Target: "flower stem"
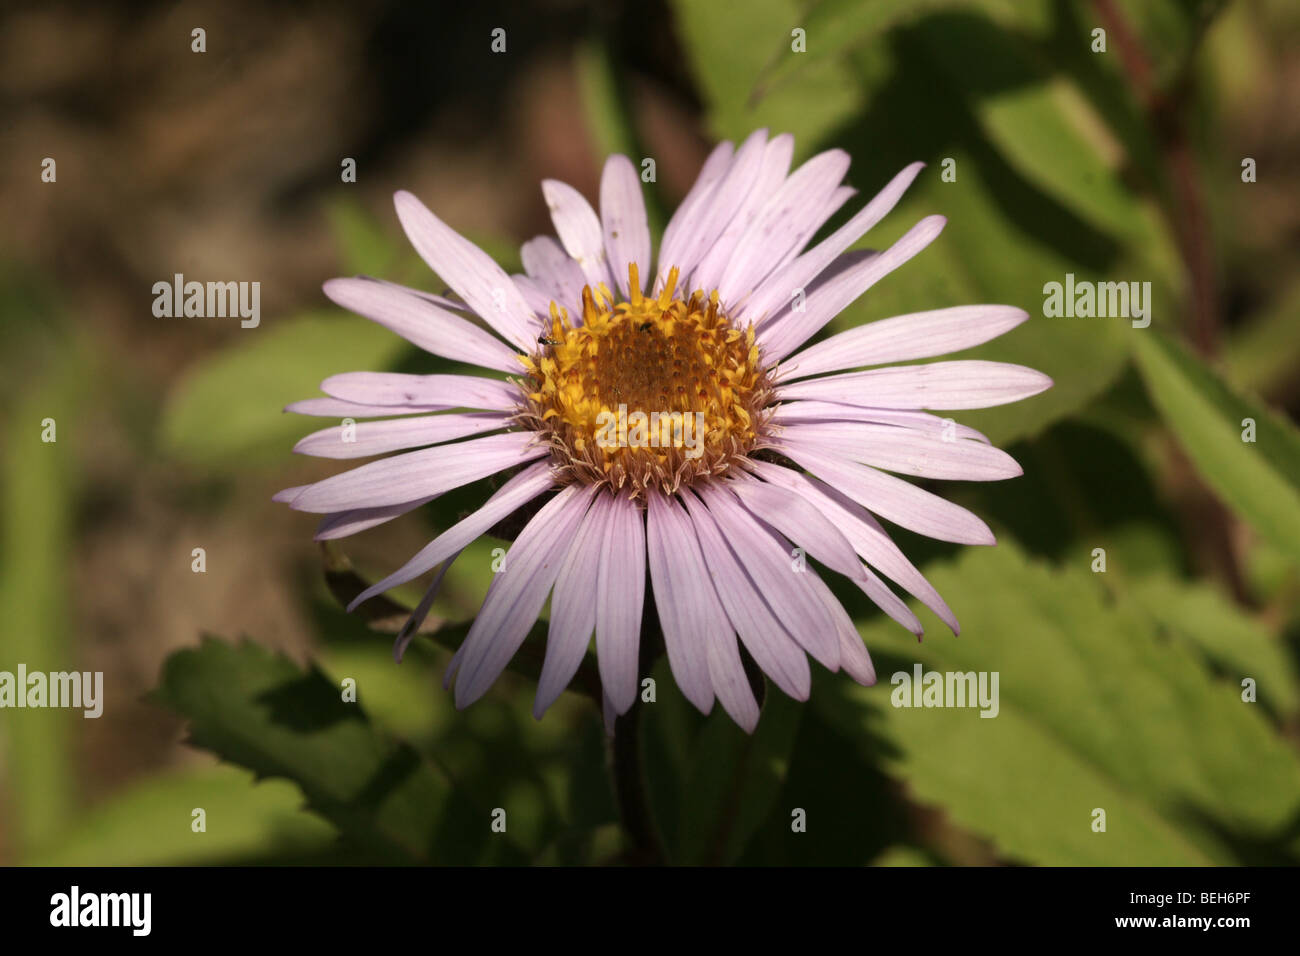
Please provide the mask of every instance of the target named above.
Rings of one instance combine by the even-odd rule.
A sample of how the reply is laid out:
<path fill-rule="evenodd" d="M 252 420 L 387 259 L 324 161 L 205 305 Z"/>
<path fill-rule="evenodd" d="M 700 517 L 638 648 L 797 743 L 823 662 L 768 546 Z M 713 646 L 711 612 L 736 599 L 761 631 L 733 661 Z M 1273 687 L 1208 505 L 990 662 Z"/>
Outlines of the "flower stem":
<path fill-rule="evenodd" d="M 1115 41 L 1120 60 L 1138 104 L 1146 114 L 1171 183 L 1174 201 L 1165 205 L 1187 273 L 1190 289 L 1191 338 L 1194 346 L 1203 356 L 1214 357 L 1219 347 L 1219 297 L 1216 279 L 1217 263 L 1207 204 L 1185 117 L 1187 103 L 1193 89 L 1194 54 L 1222 6 L 1211 8 L 1196 21 L 1192 48 L 1169 89 L 1163 91 L 1155 86 L 1155 71 L 1140 38 L 1114 0 L 1092 0 L 1099 18 Z"/>
<path fill-rule="evenodd" d="M 616 799 L 623 825 L 631 842 L 628 862 L 641 865 L 658 865 L 664 863 L 664 855 L 654 823 L 646 790 L 644 768 L 641 755 L 639 727 L 642 705 L 640 701 L 615 721 L 614 734 L 610 744 L 612 769 Z"/>
<path fill-rule="evenodd" d="M 628 862 L 641 865 L 662 865 L 666 859 L 649 803 L 640 737 L 641 714 L 646 704 L 639 698 L 627 712 L 615 720 L 610 747 L 610 762 L 617 805 L 624 828 L 631 842 Z M 639 673 L 648 675 L 664 648 L 664 642 L 653 600 L 646 600 L 643 607 L 639 654 Z M 653 593 L 647 569 L 645 594 Z"/>

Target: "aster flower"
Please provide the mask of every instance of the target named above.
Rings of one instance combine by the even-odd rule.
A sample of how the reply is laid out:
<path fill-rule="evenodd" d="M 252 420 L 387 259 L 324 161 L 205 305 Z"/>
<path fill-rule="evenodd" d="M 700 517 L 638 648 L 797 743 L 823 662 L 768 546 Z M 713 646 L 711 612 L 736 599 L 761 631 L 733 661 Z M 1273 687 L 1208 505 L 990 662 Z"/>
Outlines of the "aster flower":
<path fill-rule="evenodd" d="M 742 665 L 741 646 L 786 695 L 806 700 L 811 678 L 808 657 L 865 685 L 876 680 L 871 660 L 849 616 L 802 553 L 853 582 L 888 616 L 920 636 L 921 622 L 884 579 L 913 595 L 957 633 L 953 611 L 887 535 L 878 518 L 950 543 L 993 544 L 993 534 L 976 515 L 897 476 L 990 481 L 1020 475 L 1019 465 L 980 434 L 927 411 L 979 408 L 1021 400 L 1051 386 L 1047 376 L 1019 365 L 967 360 L 890 366 L 976 346 L 1012 329 L 1028 317 L 1017 307 L 982 305 L 940 309 L 876 321 L 806 345 L 840 311 L 934 240 L 946 220 L 927 216 L 882 253 L 847 250 L 892 209 L 924 164 L 909 165 L 845 224 L 811 248 L 808 241 L 855 192 L 842 184 L 850 158 L 840 149 L 821 153 L 790 173 L 793 137 L 759 130 L 739 145 L 719 144 L 666 228 L 655 264 L 638 174 L 628 158 L 612 155 L 602 171 L 598 214 L 575 189 L 551 180 L 542 185 L 559 240 L 538 236 L 521 247 L 525 275 L 511 276 L 407 192 L 395 195 L 397 215 L 413 246 L 455 295 L 443 297 L 364 277 L 326 282 L 327 296 L 432 353 L 510 377 L 352 372 L 325 379 L 322 397 L 288 406 L 306 415 L 363 419 L 348 442 L 336 426 L 308 435 L 295 450 L 331 459 L 396 454 L 276 496 L 296 509 L 324 515 L 317 538 L 336 539 L 381 524 L 462 485 L 503 472 L 513 473 L 476 511 L 441 533 L 401 568 L 366 590 L 349 607 L 438 568 L 438 574 L 399 640 L 398 653 L 423 618 L 449 565 L 468 544 L 526 505 L 544 500 L 516 538 L 447 674 L 459 708 L 479 698 L 500 675 L 551 597 L 547 645 L 534 708 L 539 717 L 571 681 L 594 635 L 607 718 L 636 702 L 643 604 L 653 599 L 672 673 L 686 698 L 706 714 L 716 700 L 741 727 L 752 731 L 759 713 Z"/>

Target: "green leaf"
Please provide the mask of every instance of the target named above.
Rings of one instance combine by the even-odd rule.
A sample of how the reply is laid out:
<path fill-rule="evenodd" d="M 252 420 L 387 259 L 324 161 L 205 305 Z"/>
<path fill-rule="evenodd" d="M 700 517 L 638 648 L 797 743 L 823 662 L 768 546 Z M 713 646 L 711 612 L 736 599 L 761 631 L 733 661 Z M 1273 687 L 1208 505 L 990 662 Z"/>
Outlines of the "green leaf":
<path fill-rule="evenodd" d="M 675 21 L 694 74 L 707 103 L 710 131 L 719 139 L 742 139 L 756 128 L 767 126 L 773 134 L 788 132 L 795 134 L 797 155 L 807 155 L 828 132 L 847 119 L 861 104 L 859 88 L 846 66 L 837 58 L 792 49 L 792 31 L 805 23 L 801 5 L 794 0 L 757 0 L 745 4 L 743 13 L 731 5 L 703 0 L 673 0 Z M 801 67 L 788 81 L 768 89 L 763 82 L 765 74 L 793 58 Z"/>
<path fill-rule="evenodd" d="M 960 186 L 942 183 L 936 167 L 925 169 L 909 197 L 882 226 L 868 234 L 860 245 L 882 250 L 924 215 L 939 212 L 949 219 L 944 233 L 915 259 L 884 279 L 828 324 L 827 335 L 892 315 L 973 303 L 1001 303 L 1019 306 L 1031 314 L 1028 322 L 984 346 L 943 357 L 1008 362 L 1038 369 L 1053 378 L 1053 388 L 1029 399 L 1006 406 L 955 413 L 953 417 L 984 432 L 997 445 L 1035 436 L 1053 423 L 1084 407 L 1114 384 L 1124 367 L 1131 330 L 1124 319 L 1065 319 L 1042 315 L 1043 286 L 1046 281 L 1063 281 L 1067 272 L 1097 278 L 1101 271 L 1083 271 L 1067 253 L 1022 232 L 1016 220 L 1021 213 L 1008 214 L 1000 173 L 976 163 L 972 154 L 954 147 Z M 1041 210 L 1040 200 L 1021 193 L 1023 212 Z M 854 180 L 869 192 L 886 181 L 883 175 L 874 181 Z"/>
<path fill-rule="evenodd" d="M 575 63 L 584 114 L 597 148 L 598 158 L 602 160 L 607 154 L 620 153 L 635 159 L 637 154 L 635 129 L 629 120 L 624 104 L 626 93 L 622 86 L 611 54 L 606 44 L 598 40 L 589 39 L 577 49 Z"/>
<path fill-rule="evenodd" d="M 1122 318 L 1066 319 L 1043 315 L 1044 285 L 1073 273 L 1078 280 L 1138 279 L 1151 281 L 1156 302 L 1168 302 L 1172 261 L 1133 237 L 1161 234 L 1146 227 L 1117 234 L 1102 226 L 1142 219 L 1142 207 L 1129 196 L 1111 191 L 1105 214 L 1089 217 L 1047 173 L 1055 160 L 1044 140 L 1017 133 L 1016 126 L 1061 108 L 1055 100 L 1015 101 L 1052 79 L 1037 63 L 1041 55 L 1022 52 L 1023 42 L 989 22 L 964 13 L 933 15 L 892 37 L 890 45 L 872 45 L 853 53 L 868 93 L 869 108 L 835 140 L 854 157 L 848 180 L 869 197 L 906 164 L 919 159 L 929 163 L 898 208 L 859 245 L 883 250 L 923 216 L 938 213 L 948 218 L 944 234 L 918 257 L 881 281 L 831 323 L 828 334 L 881 317 L 976 302 L 1013 304 L 1028 310 L 1031 320 L 993 342 L 957 356 L 1017 363 L 1039 369 L 1054 378 L 1054 387 L 1028 401 L 957 415 L 999 444 L 1034 435 L 1056 420 L 1079 411 L 1114 383 L 1124 365 L 1133 331 Z M 1023 67 L 1001 87 L 987 80 L 980 97 L 941 60 L 961 25 L 978 30 L 984 61 L 961 60 L 970 73 L 1004 47 Z M 1078 143 L 1095 156 L 1088 165 L 1098 176 L 1107 175 L 1090 142 Z M 1013 157 L 1005 151 L 1023 138 L 1025 143 Z"/>
<path fill-rule="evenodd" d="M 1158 634 L 1144 609 L 1124 599 L 1108 604 L 1098 578 L 1082 570 L 1057 571 L 1028 560 L 1005 541 L 991 550 L 967 550 L 958 561 L 928 568 L 928 575 L 962 620 L 962 636 L 934 635 L 919 643 L 886 622 L 862 628 L 882 675 L 880 687 L 859 690 L 832 678 L 811 699 L 848 733 L 877 735 L 892 752 L 887 764 L 920 802 L 939 805 L 954 822 L 992 841 L 1005 856 L 1030 863 L 1064 865 L 1183 865 L 1238 862 L 1295 862 L 1298 847 L 1293 822 L 1300 811 L 1300 762 L 1256 706 L 1242 701 L 1236 682 L 1214 679 L 1192 647 Z M 976 707 L 892 707 L 915 663 L 940 672 L 987 672 L 999 674 L 998 716 L 984 719 Z M 1106 811 L 1106 832 L 1091 829 L 1096 807 Z"/>
<path fill-rule="evenodd" d="M 346 556 L 335 546 L 324 550 L 326 557 L 326 580 L 331 593 L 344 606 L 373 583 L 355 570 Z M 539 680 L 545 656 L 547 622 L 540 620 L 533 625 L 517 653 L 510 658 L 505 670 L 522 675 L 535 684 Z M 363 615 L 370 604 L 375 615 L 370 622 L 377 630 L 383 624 L 399 631 L 414 605 L 400 602 L 401 591 L 395 589 L 368 602 L 355 612 Z M 599 675 L 594 655 L 587 653 L 566 689 L 584 695 L 598 704 L 602 698 Z M 456 651 L 467 636 L 473 623 L 473 619 L 443 625 L 429 631 L 419 630 L 416 635 L 430 638 L 432 642 L 448 650 Z M 491 547 L 480 540 L 480 547 Z M 481 566 L 488 567 L 489 563 L 485 560 Z"/>
<path fill-rule="evenodd" d="M 1232 510 L 1295 561 L 1300 562 L 1300 434 L 1293 425 L 1263 406 L 1232 391 L 1223 381 L 1184 347 L 1161 334 L 1141 336 L 1136 358 L 1153 401 L 1202 476 Z M 1255 422 L 1255 442 L 1243 441 L 1247 418 Z"/>
<path fill-rule="evenodd" d="M 596 161 L 603 165 L 607 156 L 620 153 L 629 158 L 641 173 L 641 161 L 652 154 L 639 135 L 633 119 L 635 108 L 622 64 L 609 39 L 592 37 L 578 46 L 575 55 L 575 68 L 585 120 L 596 146 Z M 661 235 L 666 217 L 655 189 L 643 189 L 642 194 L 646 207 L 648 224 L 652 235 Z"/>
<path fill-rule="evenodd" d="M 899 867 L 926 867 L 934 865 L 932 860 L 927 857 L 924 852 L 914 847 L 908 846 L 895 846 L 888 849 L 870 863 L 874 866 Z"/>
<path fill-rule="evenodd" d="M 1179 582 L 1162 575 L 1137 581 L 1126 580 L 1126 591 L 1161 627 L 1199 647 L 1209 661 L 1229 678 L 1237 681 L 1249 677 L 1257 681 L 1260 704 L 1280 715 L 1290 715 L 1300 703 L 1300 678 L 1283 645 L 1257 620 L 1247 615 L 1209 586 Z"/>
<path fill-rule="evenodd" d="M 227 765 L 153 776 L 134 784 L 86 813 L 53 844 L 22 861 L 28 866 L 166 866 L 236 862 L 261 858 L 294 858 L 321 852 L 336 841 L 336 830 L 318 817 L 301 809 L 302 797 L 298 789 L 286 781 L 255 782 L 250 773 Z M 192 811 L 203 808 L 205 831 L 194 832 Z"/>
<path fill-rule="evenodd" d="M 1021 442 L 1007 449 L 1025 471 L 1012 481 L 956 484 L 943 487 L 942 494 L 982 515 L 1000 537 L 1008 532 L 1025 551 L 1058 564 L 1090 568 L 1096 548 L 1105 548 L 1109 572 L 1119 572 L 1123 582 L 1152 575 L 1180 576 L 1188 567 L 1179 524 L 1162 500 L 1148 468 L 1135 446 L 1121 430 L 1065 419 L 1031 442 Z M 1134 373 L 1133 382 L 1140 403 L 1145 397 Z"/>
<path fill-rule="evenodd" d="M 821 60 L 840 56 L 852 49 L 870 43 L 879 43 L 889 30 L 915 21 L 935 11 L 968 5 L 972 0 L 877 0 L 867 3 L 856 0 L 822 0 L 809 8 L 805 16 L 799 17 L 799 23 L 806 31 L 810 55 L 783 57 L 766 70 L 760 82 L 763 88 L 774 88 L 798 75 L 802 70 Z"/>
<path fill-rule="evenodd" d="M 919 31 L 934 67 L 947 73 L 953 88 L 964 97 L 983 132 L 1005 160 L 1035 186 L 1102 231 L 1142 239 L 1136 198 L 1120 181 L 1117 170 L 1121 149 L 1074 85 L 1052 73 L 1035 48 L 985 18 L 966 14 L 930 18 Z"/>
<path fill-rule="evenodd" d="M 904 165 L 921 158 L 931 164 L 893 215 L 864 240 L 864 247 L 883 249 L 923 215 L 941 212 L 949 221 L 945 235 L 918 258 L 881 282 L 833 322 L 827 334 L 876 318 L 973 302 L 1008 303 L 1026 308 L 1035 318 L 1011 334 L 962 356 L 1029 365 L 1053 377 L 1056 387 L 1030 401 L 961 415 L 999 444 L 1034 435 L 1053 422 L 1077 412 L 1111 385 L 1124 366 L 1131 331 L 1124 319 L 1065 320 L 1042 316 L 1043 285 L 1073 272 L 1078 280 L 1150 280 L 1159 314 L 1172 315 L 1179 261 L 1163 225 L 1117 175 L 1125 160 L 1120 148 L 1086 98 L 1057 72 L 1052 30 L 1060 18 L 1047 3 L 957 2 L 855 4 L 832 0 L 802 8 L 792 0 L 768 0 L 747 6 L 743 18 L 725 5 L 695 0 L 678 0 L 673 7 L 716 137 L 740 138 L 758 126 L 795 133 L 801 155 L 826 146 L 842 147 L 854 158 L 848 179 L 867 199 Z M 790 51 L 790 30 L 805 28 L 808 53 Z M 955 161 L 956 181 L 941 180 L 942 162 Z"/>
<path fill-rule="evenodd" d="M 319 384 L 330 375 L 357 370 L 384 370 L 408 348 L 404 340 L 382 327 L 360 318 L 315 314 L 292 319 L 267 322 L 257 329 L 241 330 L 238 343 L 204 360 L 188 371 L 168 396 L 161 423 L 161 444 L 165 451 L 186 462 L 208 467 L 244 468 L 253 463 L 284 461 L 294 441 L 312 429 L 311 420 L 282 412 L 287 403 L 320 395 Z"/>
<path fill-rule="evenodd" d="M 678 841 L 672 856 L 675 863 L 688 864 L 734 862 L 772 808 L 772 804 L 784 783 L 800 721 L 801 705 L 769 686 L 760 721 L 752 737 L 739 728 L 718 706 L 708 719 L 694 743 L 679 809 Z"/>
<path fill-rule="evenodd" d="M 314 668 L 305 672 L 288 660 L 247 641 L 238 647 L 209 637 L 196 649 L 177 652 L 168 658 L 155 699 L 191 720 L 191 743 L 262 776 L 287 778 L 300 786 L 309 807 L 331 822 L 347 837 L 372 850 L 397 859 L 451 863 L 518 859 L 505 834 L 491 834 L 489 813 L 469 805 L 452 786 L 445 773 L 411 748 L 375 728 L 359 703 L 343 702 L 341 689 Z"/>
<path fill-rule="evenodd" d="M 1295 333 L 1300 326 L 1300 281 L 1293 281 L 1280 295 L 1277 302 L 1271 304 L 1247 323 L 1226 345 L 1224 360 L 1227 377 L 1233 384 L 1267 393 L 1274 388 L 1285 389 L 1300 370 L 1300 337 Z"/>

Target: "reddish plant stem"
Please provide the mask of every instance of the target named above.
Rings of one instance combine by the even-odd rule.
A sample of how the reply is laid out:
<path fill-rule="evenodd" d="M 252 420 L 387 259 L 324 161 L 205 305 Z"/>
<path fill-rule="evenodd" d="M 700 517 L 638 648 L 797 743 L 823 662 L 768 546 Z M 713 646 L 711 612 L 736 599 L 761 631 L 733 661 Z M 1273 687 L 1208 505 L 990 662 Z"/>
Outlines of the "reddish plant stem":
<path fill-rule="evenodd" d="M 1172 187 L 1172 208 L 1167 210 L 1188 276 L 1192 319 L 1191 338 L 1195 347 L 1203 356 L 1212 357 L 1218 350 L 1218 297 L 1215 259 L 1206 204 L 1194 155 L 1181 113 L 1190 87 L 1190 72 L 1184 72 L 1168 92 L 1155 88 L 1151 65 L 1142 45 L 1113 0 L 1093 0 L 1094 9 L 1114 44 L 1134 92 L 1154 131 Z"/>

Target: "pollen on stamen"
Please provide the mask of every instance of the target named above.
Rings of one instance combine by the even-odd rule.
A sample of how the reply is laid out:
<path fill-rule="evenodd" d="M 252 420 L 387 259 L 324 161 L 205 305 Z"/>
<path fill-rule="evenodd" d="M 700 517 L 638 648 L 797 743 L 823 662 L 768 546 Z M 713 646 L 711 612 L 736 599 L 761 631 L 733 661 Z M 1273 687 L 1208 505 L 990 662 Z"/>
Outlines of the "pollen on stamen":
<path fill-rule="evenodd" d="M 767 371 L 760 367 L 752 328 L 736 328 L 723 309 L 716 291 L 677 295 L 679 270 L 671 268 L 657 297 L 642 294 L 638 266 L 633 262 L 628 269 L 630 295 L 619 302 L 605 284 L 582 289 L 579 324 L 575 325 L 562 305 L 551 303 L 549 329 L 540 337 L 537 351 L 524 360 L 524 407 L 516 420 L 540 433 L 550 446 L 557 476 L 562 481 L 609 485 L 640 498 L 650 486 L 672 493 L 701 479 L 720 476 L 743 464 L 749 454 L 761 447 L 772 389 Z"/>

